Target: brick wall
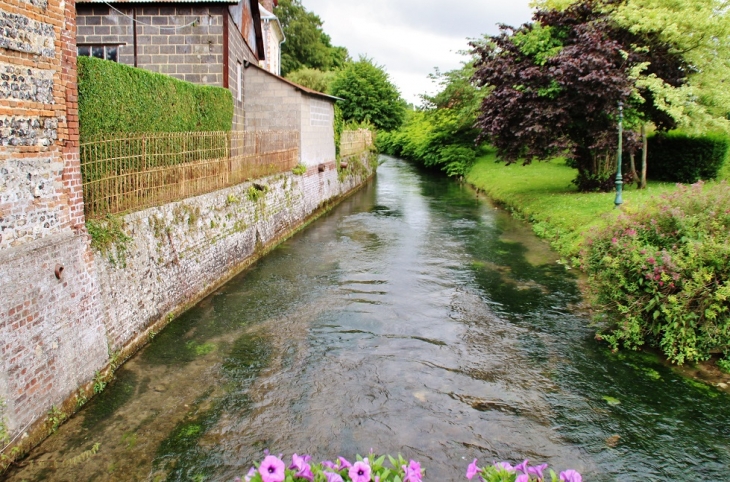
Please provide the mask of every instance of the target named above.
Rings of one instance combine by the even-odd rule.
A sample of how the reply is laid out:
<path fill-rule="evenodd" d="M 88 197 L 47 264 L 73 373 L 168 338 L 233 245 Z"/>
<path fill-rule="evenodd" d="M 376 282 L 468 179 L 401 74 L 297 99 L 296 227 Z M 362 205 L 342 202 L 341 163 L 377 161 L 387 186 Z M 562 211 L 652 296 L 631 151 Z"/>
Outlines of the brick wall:
<path fill-rule="evenodd" d="M 0 225 L 0 395 L 6 405 L 2 416 L 12 435 L 20 435 L 32 422 L 43 419 L 51 405 L 62 403 L 79 385 L 93 378 L 93 372 L 105 363 L 107 350 L 103 327 L 99 316 L 98 293 L 92 255 L 85 230 L 78 149 L 78 125 L 76 91 L 75 5 L 73 1 L 47 0 L 6 0 L 0 8 L 4 28 L 0 32 Z M 57 266 L 64 267 L 60 279 L 54 274 Z"/>

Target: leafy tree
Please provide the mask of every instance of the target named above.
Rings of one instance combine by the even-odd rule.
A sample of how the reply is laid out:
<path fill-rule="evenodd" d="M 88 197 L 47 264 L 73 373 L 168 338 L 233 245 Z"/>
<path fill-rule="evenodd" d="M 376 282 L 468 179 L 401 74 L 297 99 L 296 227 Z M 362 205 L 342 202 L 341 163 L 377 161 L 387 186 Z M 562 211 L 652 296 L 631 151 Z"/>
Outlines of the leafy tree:
<path fill-rule="evenodd" d="M 480 139 L 487 139 L 496 147 L 501 158 L 510 163 L 522 159 L 526 164 L 535 160 L 545 160 L 564 154 L 578 170 L 576 183 L 581 191 L 607 190 L 613 187 L 618 109 L 619 101 L 626 105 L 626 121 L 629 126 L 651 119 L 661 130 L 676 126 L 673 118 L 657 106 L 661 100 L 650 89 L 637 85 L 636 72 L 640 70 L 670 86 L 681 87 L 689 70 L 681 57 L 671 51 L 671 46 L 654 36 L 630 31 L 611 20 L 603 10 L 604 2 L 585 0 L 562 10 L 537 10 L 533 23 L 517 28 L 502 26 L 501 33 L 482 45 L 474 45 L 478 58 L 474 78 L 479 86 L 492 89 L 483 101 L 477 123 L 482 132 Z M 625 142 L 628 150 L 637 150 L 638 138 L 629 130 Z"/>
<path fill-rule="evenodd" d="M 389 131 L 397 128 L 402 124 L 405 114 L 405 105 L 396 86 L 391 83 L 388 76 L 383 67 L 374 64 L 372 60 L 361 56 L 358 61 L 350 63 L 343 69 L 338 72 L 330 87 L 331 94 L 343 99 L 337 103 L 342 110 L 344 120 L 360 123 L 370 123 L 378 129 Z"/>
<path fill-rule="evenodd" d="M 730 122 L 727 117 L 730 112 L 730 90 L 727 85 L 730 74 L 730 6 L 726 0 L 615 0 L 604 2 L 600 7 L 603 13 L 622 28 L 638 36 L 653 37 L 670 47 L 669 52 L 682 58 L 687 67 L 688 81 L 678 85 L 665 82 L 661 76 L 657 76 L 638 65 L 633 73 L 639 87 L 651 91 L 656 99 L 656 107 L 667 113 L 686 131 L 724 130 L 730 132 Z M 573 4 L 577 4 L 576 0 L 539 0 L 533 3 L 540 8 L 563 10 Z"/>
<path fill-rule="evenodd" d="M 306 10 L 299 0 L 280 0 L 274 11 L 280 21 L 287 40 L 282 44 L 281 59 L 281 65 L 282 75 L 307 67 L 325 71 L 343 67 L 349 60 L 349 55 L 346 48 L 332 46 L 331 39 L 322 29 L 323 22 L 319 16 Z"/>
<path fill-rule="evenodd" d="M 306 67 L 290 73 L 286 75 L 287 79 L 298 84 L 323 93 L 328 93 L 330 85 L 334 79 L 336 73 L 328 70 L 327 72 Z"/>

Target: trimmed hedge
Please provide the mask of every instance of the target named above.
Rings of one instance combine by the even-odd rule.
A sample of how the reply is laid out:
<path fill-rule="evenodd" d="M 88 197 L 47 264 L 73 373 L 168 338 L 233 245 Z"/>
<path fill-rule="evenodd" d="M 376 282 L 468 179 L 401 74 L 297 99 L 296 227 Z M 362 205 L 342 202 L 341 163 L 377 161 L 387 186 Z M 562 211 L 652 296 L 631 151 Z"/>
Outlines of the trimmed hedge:
<path fill-rule="evenodd" d="M 648 139 L 648 176 L 654 180 L 692 184 L 700 180 L 709 180 L 716 179 L 725 161 L 730 146 L 730 142 L 726 136 L 718 134 L 716 135 L 692 136 L 678 132 L 658 133 Z"/>
<path fill-rule="evenodd" d="M 120 64 L 91 57 L 78 57 L 78 75 L 80 135 L 82 141 L 87 141 L 103 135 L 115 133 L 154 132 L 227 131 L 232 129 L 233 101 L 230 91 L 224 88 L 197 85 L 167 76 Z"/>

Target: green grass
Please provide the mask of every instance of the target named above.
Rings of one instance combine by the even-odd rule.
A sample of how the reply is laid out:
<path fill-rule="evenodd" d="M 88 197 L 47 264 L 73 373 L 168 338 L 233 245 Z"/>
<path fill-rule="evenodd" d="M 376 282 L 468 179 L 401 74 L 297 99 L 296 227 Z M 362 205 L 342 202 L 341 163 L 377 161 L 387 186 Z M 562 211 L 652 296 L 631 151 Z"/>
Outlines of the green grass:
<path fill-rule="evenodd" d="M 571 182 L 576 174 L 576 170 L 566 166 L 564 160 L 558 159 L 548 162 L 535 162 L 527 166 L 520 164 L 506 165 L 495 161 L 496 157 L 493 151 L 478 159 L 466 176 L 467 182 L 485 192 L 491 199 L 504 206 L 514 214 L 531 222 L 537 235 L 548 240 L 559 253 L 569 259 L 577 255 L 584 237 L 591 229 L 603 227 L 612 221 L 620 212 L 614 208 L 615 193 L 579 193 Z M 646 190 L 638 190 L 633 186 L 625 186 L 622 210 L 627 211 L 635 210 L 651 197 L 677 189 L 673 183 L 650 182 Z"/>

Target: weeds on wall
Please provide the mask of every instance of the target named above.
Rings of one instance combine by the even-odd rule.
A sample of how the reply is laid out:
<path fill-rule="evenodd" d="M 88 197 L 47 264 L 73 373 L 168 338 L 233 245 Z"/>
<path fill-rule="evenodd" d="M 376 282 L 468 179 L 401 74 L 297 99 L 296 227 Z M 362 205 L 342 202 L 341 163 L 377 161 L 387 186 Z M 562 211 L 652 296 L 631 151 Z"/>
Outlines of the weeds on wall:
<path fill-rule="evenodd" d="M 104 218 L 97 220 L 87 220 L 86 227 L 91 237 L 91 247 L 108 258 L 109 262 L 114 266 L 126 267 L 126 256 L 128 245 L 133 239 L 124 232 L 124 222 L 122 217 L 107 214 Z"/>
<path fill-rule="evenodd" d="M 292 169 L 292 173 L 295 175 L 300 176 L 306 173 L 307 169 L 306 165 L 300 163 Z"/>
<path fill-rule="evenodd" d="M 0 397 L 0 445 L 4 446 L 9 440 L 10 436 L 5 420 L 5 414 L 4 416 L 5 408 L 5 401 Z"/>

